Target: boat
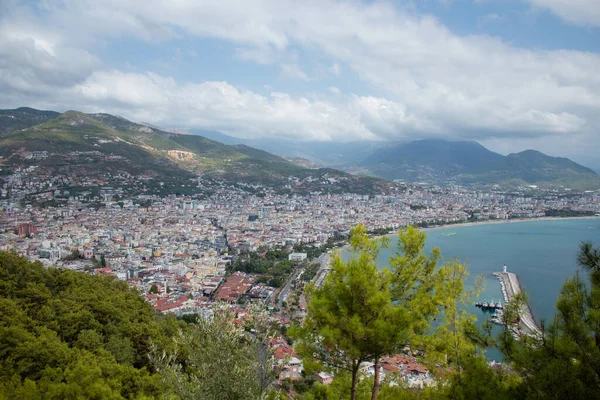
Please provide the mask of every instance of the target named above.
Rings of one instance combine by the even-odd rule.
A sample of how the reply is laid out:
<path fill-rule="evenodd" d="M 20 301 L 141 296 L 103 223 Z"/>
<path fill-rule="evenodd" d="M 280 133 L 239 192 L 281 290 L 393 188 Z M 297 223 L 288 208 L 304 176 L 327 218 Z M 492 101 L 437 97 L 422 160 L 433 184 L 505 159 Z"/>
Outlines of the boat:
<path fill-rule="evenodd" d="M 452 232 L 448 233 L 442 233 L 442 236 L 452 236 L 456 235 L 456 232 Z"/>
<path fill-rule="evenodd" d="M 504 325 L 503 315 L 503 311 L 498 309 L 491 318 L 490 321 L 493 323 L 500 325 Z"/>
<path fill-rule="evenodd" d="M 503 305 L 501 301 L 496 302 L 492 299 L 491 303 L 486 301 L 482 302 L 478 302 L 474 303 L 475 306 L 485 311 L 486 310 L 503 310 Z"/>

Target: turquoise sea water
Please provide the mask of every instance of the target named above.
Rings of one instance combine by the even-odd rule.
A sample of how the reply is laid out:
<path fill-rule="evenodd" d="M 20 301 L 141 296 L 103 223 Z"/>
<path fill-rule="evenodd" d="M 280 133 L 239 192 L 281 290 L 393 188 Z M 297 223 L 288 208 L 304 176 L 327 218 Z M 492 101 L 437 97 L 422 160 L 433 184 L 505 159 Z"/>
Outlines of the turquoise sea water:
<path fill-rule="evenodd" d="M 485 275 L 485 286 L 477 301 L 503 300 L 499 282 L 491 273 L 502 270 L 503 264 L 507 265 L 509 271 L 517 274 L 522 288 L 527 294 L 534 317 L 538 322 L 542 319 L 551 321 L 555 313 L 555 302 L 566 279 L 573 276 L 578 267 L 576 263 L 576 255 L 581 241 L 590 241 L 600 247 L 600 218 L 580 219 L 524 221 L 456 227 L 451 226 L 427 231 L 427 251 L 434 247 L 439 247 L 444 259 L 458 258 L 467 263 L 470 275 L 466 283 L 468 287 L 472 286 L 477 276 Z M 380 254 L 378 262 L 381 267 L 388 265 L 388 259 L 393 250 L 385 249 Z M 482 321 L 489 315 L 472 306 L 471 311 Z M 493 351 L 489 356 L 497 359 L 501 357 Z M 456 232 L 453 236 L 443 236 L 442 234 Z M 396 239 L 392 236 L 392 243 L 396 245 Z"/>

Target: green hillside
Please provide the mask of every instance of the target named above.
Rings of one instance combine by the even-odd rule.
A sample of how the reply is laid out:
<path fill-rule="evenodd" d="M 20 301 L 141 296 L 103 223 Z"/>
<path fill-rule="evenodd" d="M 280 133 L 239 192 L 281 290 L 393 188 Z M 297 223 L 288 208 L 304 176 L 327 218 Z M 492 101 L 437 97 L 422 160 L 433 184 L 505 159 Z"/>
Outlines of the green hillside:
<path fill-rule="evenodd" d="M 197 184 L 192 182 L 198 176 L 239 184 L 263 185 L 284 192 L 304 192 L 317 191 L 336 192 L 351 191 L 361 193 L 380 193 L 386 189 L 386 184 L 381 181 L 353 176 L 344 172 L 332 170 L 319 170 L 304 168 L 275 155 L 243 145 L 230 146 L 200 136 L 168 132 L 155 127 L 134 123 L 123 118 L 107 114 L 86 114 L 75 111 L 68 111 L 55 118 L 22 130 L 15 130 L 0 139 L 0 169 L 6 174 L 22 167 L 36 167 L 35 175 L 43 181 L 58 176 L 67 176 L 77 181 L 85 178 L 97 180 L 100 184 L 122 186 L 130 190 L 139 189 L 149 193 L 193 193 Z"/>
<path fill-rule="evenodd" d="M 140 176 L 168 182 L 172 185 L 179 186 L 193 178 L 193 174 L 172 162 L 166 154 L 156 150 L 147 144 L 158 144 L 178 148 L 176 144 L 168 141 L 154 132 L 118 131 L 89 115 L 74 111 L 68 111 L 54 119 L 21 131 L 15 131 L 0 140 L 0 156 L 4 157 L 2 168 L 9 171 L 19 167 L 38 166 L 36 173 L 38 178 L 46 180 L 59 176 L 69 176 L 75 181 L 87 178 L 96 179 L 109 185 L 114 183 L 117 177 Z M 47 152 L 46 156 L 40 159 L 31 158 L 31 152 Z"/>
<path fill-rule="evenodd" d="M 37 125 L 58 117 L 60 113 L 53 111 L 36 110 L 28 107 L 22 107 L 17 109 L 0 110 L 0 137 L 8 134 L 14 131 L 26 129 L 32 126 Z"/>
<path fill-rule="evenodd" d="M 148 357 L 153 345 L 165 346 L 181 325 L 172 319 L 156 315 L 151 306 L 125 283 L 112 278 L 106 278 L 65 270 L 47 268 L 10 253 L 0 252 L 0 394 L 0 398 L 12 399 L 119 398 L 159 398 L 166 392 L 160 376 L 156 375 Z"/>

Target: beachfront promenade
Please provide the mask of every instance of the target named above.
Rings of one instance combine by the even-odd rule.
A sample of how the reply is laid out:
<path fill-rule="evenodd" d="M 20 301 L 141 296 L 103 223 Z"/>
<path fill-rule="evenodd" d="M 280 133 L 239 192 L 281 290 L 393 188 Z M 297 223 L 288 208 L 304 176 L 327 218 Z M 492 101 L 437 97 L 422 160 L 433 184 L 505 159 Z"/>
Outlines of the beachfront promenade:
<path fill-rule="evenodd" d="M 505 302 L 509 302 L 514 296 L 521 292 L 521 289 L 517 275 L 510 272 L 495 272 L 491 275 L 498 277 L 500 281 Z M 520 324 L 517 328 L 517 334 L 526 334 L 534 336 L 541 335 L 541 332 L 535 321 L 528 304 L 522 305 L 519 313 L 520 317 Z"/>

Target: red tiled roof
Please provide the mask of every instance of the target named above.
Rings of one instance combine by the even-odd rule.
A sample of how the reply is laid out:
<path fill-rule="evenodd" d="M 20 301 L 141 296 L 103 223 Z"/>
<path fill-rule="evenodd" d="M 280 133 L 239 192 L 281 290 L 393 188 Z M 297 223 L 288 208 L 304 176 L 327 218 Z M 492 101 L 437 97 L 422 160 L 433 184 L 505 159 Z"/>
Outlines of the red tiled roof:
<path fill-rule="evenodd" d="M 181 306 L 181 304 L 176 304 L 171 303 L 173 304 L 168 304 L 161 306 L 155 306 L 155 309 L 162 312 L 176 308 Z"/>
<path fill-rule="evenodd" d="M 275 357 L 279 359 L 283 359 L 287 357 L 288 356 L 296 356 L 296 352 L 291 346 L 285 345 L 281 345 L 275 349 L 273 353 Z"/>

